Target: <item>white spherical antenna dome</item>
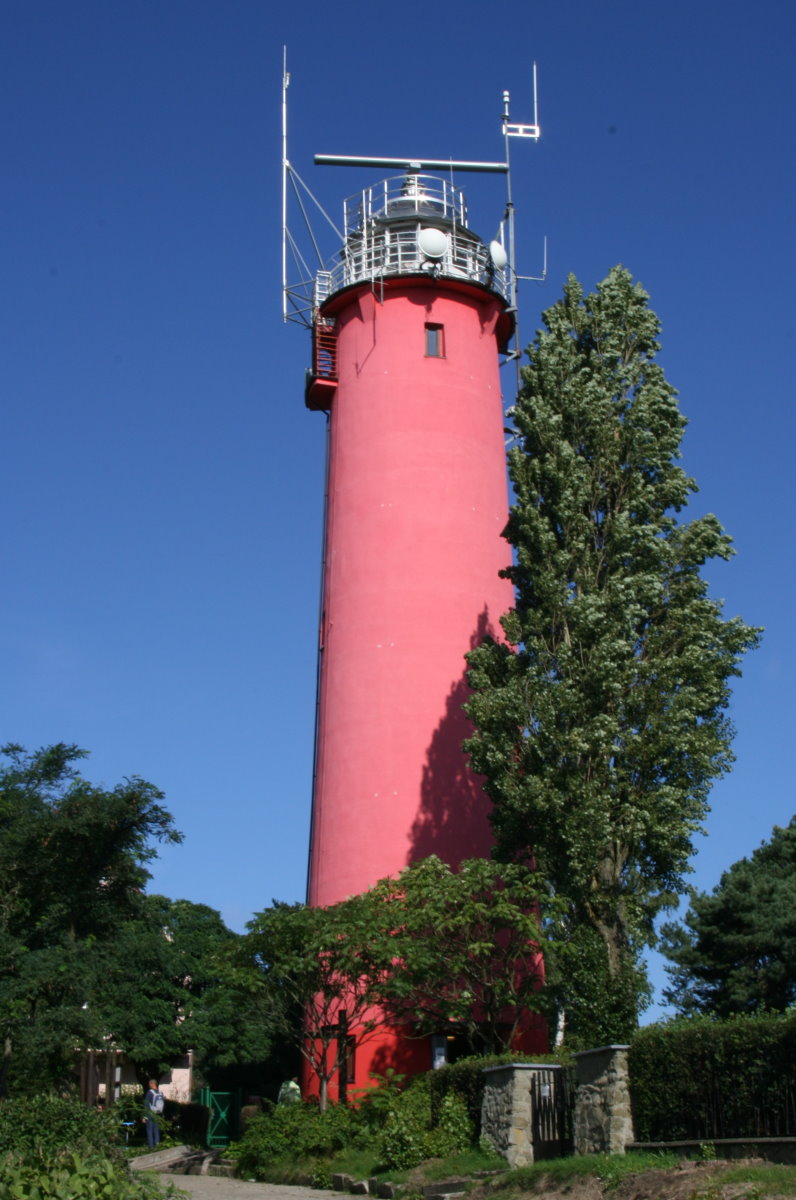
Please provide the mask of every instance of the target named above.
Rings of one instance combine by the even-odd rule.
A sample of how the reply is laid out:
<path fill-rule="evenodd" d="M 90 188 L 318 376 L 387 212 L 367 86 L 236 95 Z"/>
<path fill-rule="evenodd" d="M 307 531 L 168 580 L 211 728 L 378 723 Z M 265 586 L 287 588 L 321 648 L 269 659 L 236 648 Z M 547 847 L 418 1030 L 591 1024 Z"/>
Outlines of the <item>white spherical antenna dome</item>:
<path fill-rule="evenodd" d="M 439 260 L 444 257 L 448 247 L 448 238 L 445 232 L 436 228 L 428 227 L 421 229 L 418 235 L 418 243 L 421 251 L 427 259 Z"/>
<path fill-rule="evenodd" d="M 489 248 L 490 256 L 494 265 L 498 269 L 502 269 L 508 264 L 508 257 L 504 247 L 497 239 L 490 242 Z"/>

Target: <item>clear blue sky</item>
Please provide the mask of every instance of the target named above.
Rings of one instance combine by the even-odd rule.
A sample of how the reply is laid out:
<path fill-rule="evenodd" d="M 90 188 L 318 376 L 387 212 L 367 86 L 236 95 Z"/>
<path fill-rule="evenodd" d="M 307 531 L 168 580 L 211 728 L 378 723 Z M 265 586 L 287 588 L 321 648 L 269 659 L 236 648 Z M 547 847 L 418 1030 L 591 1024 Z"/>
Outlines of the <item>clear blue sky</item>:
<path fill-rule="evenodd" d="M 793 721 L 794 253 L 793 58 L 796 5 L 721 0 L 504 5 L 318 4 L 271 6 L 252 0 L 6 0 L 0 11 L 0 344 L 2 544 L 0 738 L 34 747 L 64 739 L 91 750 L 86 773 L 108 785 L 136 773 L 163 787 L 185 844 L 162 853 L 151 887 L 218 908 L 235 929 L 272 900 L 303 898 L 309 814 L 325 421 L 302 406 L 309 335 L 280 321 L 280 118 L 282 45 L 289 53 L 291 160 L 335 218 L 362 175 L 312 165 L 312 153 L 500 159 L 501 91 L 511 89 L 513 120 L 531 120 L 531 62 L 539 61 L 541 143 L 512 143 L 522 271 L 537 273 L 544 234 L 549 238 L 549 281 L 523 286 L 519 327 L 526 343 L 570 271 L 590 288 L 620 261 L 644 284 L 663 323 L 663 364 L 689 419 L 683 463 L 701 486 L 691 512 L 714 511 L 735 539 L 738 556 L 708 574 L 728 613 L 766 627 L 765 640 L 734 689 L 736 770 L 714 789 L 707 839 L 700 839 L 693 882 L 704 889 L 794 813 Z M 466 183 L 474 228 L 490 239 L 504 205 L 501 181 L 480 177 Z M 505 402 L 513 399 L 513 377 L 504 367 Z"/>

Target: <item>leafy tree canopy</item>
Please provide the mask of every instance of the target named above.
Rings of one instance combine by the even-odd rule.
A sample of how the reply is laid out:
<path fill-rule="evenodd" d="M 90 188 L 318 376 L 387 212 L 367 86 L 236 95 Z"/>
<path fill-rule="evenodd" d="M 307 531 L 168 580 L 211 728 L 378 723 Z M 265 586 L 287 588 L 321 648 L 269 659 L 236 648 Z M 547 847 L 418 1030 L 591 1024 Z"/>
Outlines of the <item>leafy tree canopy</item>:
<path fill-rule="evenodd" d="M 433 856 L 407 868 L 396 878 L 382 879 L 370 891 L 324 909 L 278 904 L 256 915 L 234 955 L 238 963 L 236 981 L 241 990 L 260 996 L 280 1026 L 282 1038 L 293 1040 L 318 1079 L 322 1105 L 326 1102 L 329 1082 L 341 1070 L 347 1045 L 363 1042 L 388 1019 L 409 1024 L 415 1035 L 454 1029 L 468 1039 L 474 1050 L 504 1049 L 530 1013 L 542 1009 L 539 889 L 532 873 L 525 866 L 480 860 L 465 861 L 457 872 Z M 549 916 L 550 898 L 541 896 Z"/>
<path fill-rule="evenodd" d="M 430 1033 L 454 1028 L 465 1035 L 473 1052 L 494 1053 L 509 1047 L 527 1013 L 542 1008 L 540 892 L 533 874 L 522 866 L 479 859 L 464 861 L 457 872 L 433 855 L 407 868 L 396 879 L 383 879 L 367 895 L 374 908 L 371 953 L 377 945 L 382 968 L 375 984 L 379 1000 L 394 1019 L 411 1022 L 418 1032 Z"/>
<path fill-rule="evenodd" d="M 0 767 L 0 1034 L 4 1047 L 0 1092 L 7 1090 L 10 1072 L 22 1088 L 46 1087 L 70 1072 L 74 1045 L 98 1043 L 103 1033 L 86 1003 L 99 945 L 107 944 L 141 908 L 148 863 L 156 853 L 152 842 L 181 840 L 157 788 L 135 777 L 107 790 L 82 779 L 76 765 L 86 754 L 74 746 L 60 744 L 29 754 L 15 744 L 1 750 L 6 763 Z"/>
<path fill-rule="evenodd" d="M 326 1108 L 329 1083 L 345 1062 L 350 1038 L 356 1043 L 365 1040 L 378 1025 L 378 1015 L 373 1009 L 374 988 L 380 968 L 370 949 L 374 946 L 373 906 L 367 897 L 357 896 L 324 909 L 278 903 L 256 915 L 234 956 L 238 966 L 233 977 L 245 996 L 248 992 L 254 1002 L 261 1004 L 279 1035 L 296 1046 L 319 1081 L 321 1108 Z"/>
<path fill-rule="evenodd" d="M 508 645 L 489 640 L 468 655 L 473 695 L 466 708 L 476 730 L 465 746 L 492 799 L 498 858 L 511 861 L 533 858 L 551 890 L 571 907 L 570 932 L 585 924 L 597 931 L 606 945 L 608 977 L 617 978 L 651 937 L 654 917 L 682 887 L 694 834 L 705 819 L 711 782 L 730 767 L 732 730 L 726 715 L 732 677 L 760 633 L 737 618 L 726 620 L 699 573 L 707 561 L 731 556 L 730 540 L 712 514 L 684 524 L 676 518 L 696 486 L 678 464 L 685 418 L 657 360 L 659 323 L 642 288 L 619 266 L 588 296 L 571 276 L 560 301 L 547 311 L 530 351 L 513 417 L 518 437 L 508 461 L 516 498 L 505 534 L 514 548 L 515 564 L 505 572 L 515 585 L 516 607 L 502 619 Z"/>
<path fill-rule="evenodd" d="M 786 827 L 775 827 L 770 840 L 726 870 L 711 893 L 692 891 L 684 922 L 667 924 L 662 932 L 663 950 L 673 965 L 666 968 L 673 985 L 664 992 L 665 999 L 683 1013 L 709 1013 L 725 1018 L 738 1013 L 786 1010 L 796 1002 L 796 816 Z"/>

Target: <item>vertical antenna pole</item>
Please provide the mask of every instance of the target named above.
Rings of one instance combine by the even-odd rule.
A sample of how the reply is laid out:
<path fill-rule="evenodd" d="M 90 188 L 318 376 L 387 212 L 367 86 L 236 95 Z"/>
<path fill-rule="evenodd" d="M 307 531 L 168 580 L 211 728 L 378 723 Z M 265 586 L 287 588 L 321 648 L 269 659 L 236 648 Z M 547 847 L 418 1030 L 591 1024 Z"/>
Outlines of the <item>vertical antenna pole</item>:
<path fill-rule="evenodd" d="M 507 202 L 506 213 L 508 218 L 509 240 L 510 301 L 514 316 L 515 359 L 516 363 L 517 389 L 519 390 L 521 381 L 520 368 L 520 342 L 518 322 L 518 292 L 515 247 L 515 230 L 514 211 L 511 178 L 509 142 L 509 110 L 510 94 L 506 89 L 503 93 L 503 122 L 507 187 Z"/>
<path fill-rule="evenodd" d="M 287 146 L 287 90 L 290 80 L 287 70 L 287 51 L 284 45 L 283 52 L 282 109 L 282 298 L 283 320 L 287 322 L 287 175 L 288 169 Z"/>

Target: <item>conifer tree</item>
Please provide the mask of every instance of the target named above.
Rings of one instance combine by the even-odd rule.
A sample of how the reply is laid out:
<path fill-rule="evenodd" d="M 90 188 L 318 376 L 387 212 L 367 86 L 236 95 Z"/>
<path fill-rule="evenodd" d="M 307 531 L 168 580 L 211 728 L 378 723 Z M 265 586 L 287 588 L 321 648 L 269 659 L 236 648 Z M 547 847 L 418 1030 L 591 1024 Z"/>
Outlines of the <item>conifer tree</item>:
<path fill-rule="evenodd" d="M 685 1014 L 700 1012 L 726 1018 L 738 1013 L 787 1010 L 796 1002 L 796 816 L 784 827 L 775 827 L 770 840 L 754 850 L 750 856 L 731 864 L 711 893 L 692 891 L 684 922 L 667 924 L 662 931 L 663 952 L 673 965 L 666 968 L 672 983 L 663 996 Z"/>
<path fill-rule="evenodd" d="M 468 655 L 472 696 L 466 708 L 476 730 L 465 746 L 491 797 L 497 857 L 505 861 L 535 859 L 538 871 L 570 913 L 561 936 L 595 936 L 603 949 L 607 992 L 626 997 L 640 948 L 653 938 L 653 919 L 682 887 L 694 836 L 707 814 L 710 783 L 730 768 L 732 728 L 725 712 L 742 655 L 758 641 L 759 631 L 737 619 L 723 619 L 720 602 L 709 597 L 700 570 L 710 559 L 731 557 L 731 542 L 713 514 L 683 524 L 676 518 L 696 486 L 678 464 L 684 424 L 674 390 L 657 361 L 659 324 L 643 289 L 619 266 L 588 296 L 571 275 L 561 300 L 546 312 L 531 349 L 513 416 L 517 437 L 508 464 L 516 498 L 505 533 L 514 550 L 514 564 L 506 573 L 515 586 L 516 607 L 501 619 L 508 645 L 489 640 Z M 612 1037 L 625 1037 L 636 1016 L 633 1003 L 616 1002 Z"/>

